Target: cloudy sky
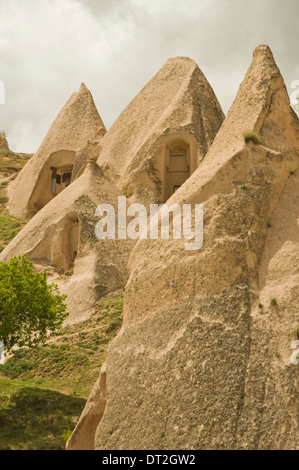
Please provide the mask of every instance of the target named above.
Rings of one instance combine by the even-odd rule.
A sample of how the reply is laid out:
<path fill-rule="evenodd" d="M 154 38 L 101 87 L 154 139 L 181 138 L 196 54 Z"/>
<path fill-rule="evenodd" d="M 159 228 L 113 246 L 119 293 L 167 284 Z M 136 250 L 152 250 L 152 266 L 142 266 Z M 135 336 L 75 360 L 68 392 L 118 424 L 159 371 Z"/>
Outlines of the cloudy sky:
<path fill-rule="evenodd" d="M 291 83 L 297 79 L 299 88 L 299 59 L 298 48 L 299 26 L 299 0 L 294 0 L 0 0 L 0 78 L 6 86 L 6 104 L 0 104 L 0 130 L 6 130 L 11 149 L 15 151 L 33 152 L 37 149 L 54 119 L 72 92 L 78 90 L 82 81 L 91 91 L 107 130 L 124 108 L 170 57 L 179 56 L 189 56 L 195 60 L 208 79 L 226 113 L 251 62 L 253 49 L 260 44 L 268 44 L 272 50 L 291 94 Z"/>

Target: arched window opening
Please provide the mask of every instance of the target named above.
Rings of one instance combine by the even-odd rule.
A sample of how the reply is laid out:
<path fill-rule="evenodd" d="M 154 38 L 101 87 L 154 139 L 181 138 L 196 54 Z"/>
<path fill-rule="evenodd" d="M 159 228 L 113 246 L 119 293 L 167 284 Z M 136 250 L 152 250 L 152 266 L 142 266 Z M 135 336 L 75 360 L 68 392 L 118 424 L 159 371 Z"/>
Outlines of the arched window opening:
<path fill-rule="evenodd" d="M 37 180 L 36 185 L 32 194 L 29 205 L 29 209 L 33 212 L 37 212 L 67 187 L 70 183 L 75 155 L 75 151 L 61 150 L 51 154 L 46 163 L 45 163 Z"/>
<path fill-rule="evenodd" d="M 50 169 L 52 171 L 51 178 L 51 192 L 54 196 L 58 194 L 70 184 L 71 180 L 72 170 L 72 166 L 65 167 L 59 168 L 51 166 Z"/>
<path fill-rule="evenodd" d="M 167 148 L 166 161 L 165 189 L 165 200 L 168 200 L 177 189 L 189 178 L 190 174 L 190 165 L 189 146 L 182 142 L 173 145 Z"/>

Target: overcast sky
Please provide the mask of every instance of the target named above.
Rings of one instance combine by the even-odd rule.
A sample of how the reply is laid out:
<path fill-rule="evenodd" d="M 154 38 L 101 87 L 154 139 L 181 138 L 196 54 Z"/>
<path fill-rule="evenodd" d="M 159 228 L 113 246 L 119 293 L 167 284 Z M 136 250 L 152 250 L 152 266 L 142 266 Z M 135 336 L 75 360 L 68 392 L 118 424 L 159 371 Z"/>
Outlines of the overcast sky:
<path fill-rule="evenodd" d="M 268 44 L 271 48 L 285 80 L 289 93 L 292 80 L 299 80 L 299 56 L 298 52 L 299 22 L 299 0 L 0 0 L 0 78 L 6 85 L 6 103 L 0 105 L 0 130 L 6 130 L 11 149 L 15 151 L 32 152 L 36 151 L 56 116 L 71 94 L 79 89 L 82 81 L 91 91 L 107 130 L 125 107 L 170 57 L 189 56 L 195 60 L 212 86 L 226 114 L 233 101 L 241 81 L 251 62 L 253 49 L 260 44 Z"/>

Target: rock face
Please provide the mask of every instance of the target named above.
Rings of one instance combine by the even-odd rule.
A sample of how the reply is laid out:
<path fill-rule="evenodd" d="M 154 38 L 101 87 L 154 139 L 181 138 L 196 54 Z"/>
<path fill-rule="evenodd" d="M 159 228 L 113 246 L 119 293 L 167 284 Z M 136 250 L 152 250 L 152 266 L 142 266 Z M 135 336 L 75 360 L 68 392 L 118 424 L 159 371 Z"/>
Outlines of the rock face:
<path fill-rule="evenodd" d="M 10 188 L 10 210 L 14 215 L 23 216 L 31 210 L 41 209 L 1 254 L 0 260 L 7 261 L 13 256 L 25 253 L 35 264 L 38 269 L 45 269 L 53 274 L 49 280 L 57 282 L 62 292 L 68 295 L 67 301 L 70 313 L 68 320 L 72 322 L 88 317 L 93 310 L 95 301 L 102 295 L 124 286 L 128 278 L 127 261 L 136 240 L 108 240 L 100 241 L 95 238 L 95 226 L 98 220 L 95 216 L 96 206 L 105 203 L 112 204 L 117 215 L 117 197 L 129 190 L 138 202 L 160 202 L 163 193 L 150 188 L 162 188 L 166 199 L 166 181 L 170 196 L 175 185 L 185 181 L 202 160 L 216 134 L 223 119 L 223 114 L 213 91 L 198 67 L 191 59 L 179 58 L 169 61 L 131 103 L 103 138 L 104 128 L 89 92 L 83 84 L 79 92 L 72 96 L 57 118 L 37 153 L 26 165 Z M 69 173 L 71 185 L 55 196 L 50 194 L 50 179 L 53 166 L 62 174 Z M 128 187 L 125 182 L 129 178 L 132 184 Z M 61 276 L 61 271 L 68 272 L 68 276 Z M 157 179 L 157 167 L 162 180 Z M 71 168 L 66 170 L 66 164 L 71 164 Z M 48 196 L 52 199 L 45 203 Z"/>
<path fill-rule="evenodd" d="M 99 381 L 76 429 L 68 444 L 68 448 L 84 448 L 84 442 L 100 449 L 299 449 L 298 366 L 290 363 L 292 328 L 298 323 L 299 283 L 299 155 L 299 120 L 291 108 L 283 80 L 269 48 L 261 45 L 254 52 L 253 60 L 227 117 L 200 167 L 172 197 L 167 203 L 204 204 L 204 243 L 199 251 L 184 251 L 185 240 L 139 240 L 130 257 L 130 276 L 126 289 L 123 327 L 109 348 L 105 381 Z M 255 131 L 261 135 L 261 144 L 244 143 L 243 131 Z M 104 415 L 95 412 L 94 396 L 99 397 L 98 408 L 107 397 Z M 87 426 L 89 412 L 92 426 Z"/>
<path fill-rule="evenodd" d="M 171 58 L 140 92 L 121 114 L 102 140 L 100 156 L 97 161 L 109 178 L 115 182 L 122 193 L 127 193 L 134 199 L 145 204 L 164 202 L 172 195 L 175 186 L 180 186 L 196 169 L 203 159 L 223 121 L 224 116 L 214 92 L 195 62 L 187 57 Z M 175 162 L 172 156 L 182 155 L 182 162 Z"/>
<path fill-rule="evenodd" d="M 11 214 L 17 217 L 24 218 L 33 213 L 37 212 L 49 202 L 67 186 L 71 180 L 73 167 L 83 169 L 87 159 L 82 161 L 81 150 L 92 142 L 96 146 L 106 131 L 103 123 L 96 108 L 90 92 L 83 83 L 78 92 L 74 93 L 67 102 L 58 115 L 41 145 L 36 153 L 28 162 L 17 177 L 8 187 L 9 203 L 8 207 Z"/>
<path fill-rule="evenodd" d="M 88 318 L 94 310 L 95 301 L 103 295 L 124 286 L 128 276 L 126 263 L 132 246 L 129 242 L 114 240 L 98 240 L 95 233 L 95 226 L 99 219 L 95 215 L 95 210 L 98 204 L 107 202 L 117 209 L 118 198 L 119 194 L 115 188 L 107 179 L 94 160 L 90 160 L 83 174 L 35 215 L 4 250 L 0 254 L 1 261 L 8 261 L 11 257 L 24 254 L 33 261 L 37 270 L 47 270 L 49 275 L 48 280 L 57 283 L 61 293 L 67 294 L 67 303 L 70 314 L 67 322 L 72 323 Z"/>
<path fill-rule="evenodd" d="M 9 151 L 9 148 L 7 140 L 4 135 L 0 133 L 0 151 Z"/>
<path fill-rule="evenodd" d="M 83 411 L 75 430 L 67 444 L 67 450 L 94 450 L 94 437 L 98 424 L 102 418 L 105 408 L 107 399 L 106 392 L 106 364 L 103 364 L 99 377 L 94 386 L 91 392 L 86 405 Z"/>

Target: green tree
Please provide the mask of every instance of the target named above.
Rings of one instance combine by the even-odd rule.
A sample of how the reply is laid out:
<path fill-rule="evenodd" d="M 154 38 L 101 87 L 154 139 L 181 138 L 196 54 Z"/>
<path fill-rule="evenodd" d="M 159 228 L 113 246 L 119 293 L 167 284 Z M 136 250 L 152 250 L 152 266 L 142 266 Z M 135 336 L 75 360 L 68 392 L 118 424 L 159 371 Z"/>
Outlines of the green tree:
<path fill-rule="evenodd" d="M 0 263 L 0 340 L 4 341 L 6 349 L 8 351 L 15 345 L 20 347 L 25 346 L 34 346 L 45 341 L 49 332 L 56 332 L 62 325 L 62 323 L 68 314 L 65 302 L 66 296 L 59 294 L 57 285 L 53 284 L 48 284 L 46 278 L 46 273 L 41 274 L 34 271 L 32 265 L 33 263 L 24 256 L 13 257 L 8 263 Z"/>

